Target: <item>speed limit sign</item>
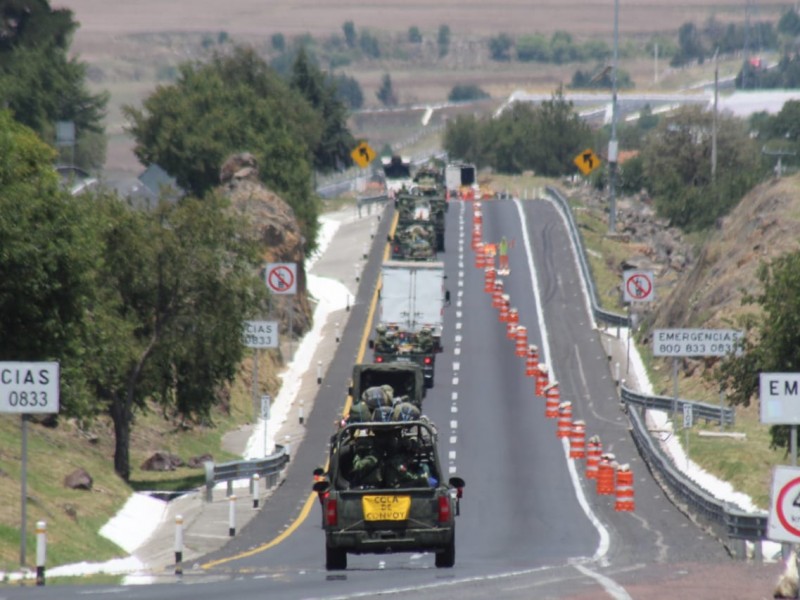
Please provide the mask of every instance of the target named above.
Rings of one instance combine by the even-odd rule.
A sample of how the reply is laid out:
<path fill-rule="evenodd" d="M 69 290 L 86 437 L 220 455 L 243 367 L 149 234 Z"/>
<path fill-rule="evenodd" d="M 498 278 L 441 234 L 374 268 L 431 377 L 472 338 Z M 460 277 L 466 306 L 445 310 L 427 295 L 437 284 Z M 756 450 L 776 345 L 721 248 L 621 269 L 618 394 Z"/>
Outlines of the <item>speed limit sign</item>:
<path fill-rule="evenodd" d="M 774 469 L 767 537 L 772 540 L 796 543 L 800 543 L 800 467 L 779 466 Z"/>

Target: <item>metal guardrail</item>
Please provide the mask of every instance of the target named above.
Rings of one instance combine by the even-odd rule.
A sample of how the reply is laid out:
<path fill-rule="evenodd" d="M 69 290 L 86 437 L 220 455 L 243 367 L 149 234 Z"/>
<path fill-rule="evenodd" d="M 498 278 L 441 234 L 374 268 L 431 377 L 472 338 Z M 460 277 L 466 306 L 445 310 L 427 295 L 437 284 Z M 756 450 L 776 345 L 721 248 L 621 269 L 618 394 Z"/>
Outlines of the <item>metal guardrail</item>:
<path fill-rule="evenodd" d="M 233 481 L 247 479 L 252 483 L 252 476 L 257 474 L 261 477 L 267 477 L 267 488 L 272 487 L 277 484 L 277 479 L 279 474 L 290 460 L 289 450 L 287 446 L 276 445 L 276 453 L 261 459 L 234 461 L 217 464 L 210 461 L 204 463 L 206 478 L 206 501 L 211 502 L 213 498 L 213 490 L 216 484 L 222 482 L 227 482 L 227 497 L 233 493 Z"/>
<path fill-rule="evenodd" d="M 728 407 L 667 396 L 653 396 L 640 393 L 621 385 L 620 390 L 620 396 L 622 401 L 627 404 L 632 404 L 644 408 L 673 412 L 682 411 L 684 405 L 691 405 L 694 419 L 701 419 L 709 422 L 713 421 L 721 425 L 733 425 L 735 421 L 735 411 L 732 407 Z"/>
<path fill-rule="evenodd" d="M 667 490 L 675 502 L 684 506 L 687 512 L 710 528 L 721 539 L 731 541 L 749 541 L 756 542 L 767 539 L 767 514 L 748 513 L 732 503 L 717 499 L 701 488 L 675 467 L 671 459 L 654 439 L 647 427 L 643 415 L 644 410 L 649 408 L 668 411 L 681 410 L 684 404 L 692 404 L 694 417 L 728 425 L 733 425 L 735 412 L 733 408 L 664 396 L 652 396 L 635 391 L 620 385 L 621 400 L 633 409 L 628 411 L 632 427 L 632 436 L 641 456 L 651 471 Z M 578 250 L 580 268 L 591 297 L 592 309 L 596 320 L 605 322 L 613 326 L 628 326 L 629 321 L 627 317 L 600 308 L 595 282 L 587 261 L 584 245 L 570 206 L 561 193 L 556 188 L 546 187 L 547 194 L 561 209 L 569 224 L 569 232 Z M 729 549 L 741 558 L 746 558 L 746 548 Z M 760 557 L 760 545 L 756 544 L 756 558 Z"/>

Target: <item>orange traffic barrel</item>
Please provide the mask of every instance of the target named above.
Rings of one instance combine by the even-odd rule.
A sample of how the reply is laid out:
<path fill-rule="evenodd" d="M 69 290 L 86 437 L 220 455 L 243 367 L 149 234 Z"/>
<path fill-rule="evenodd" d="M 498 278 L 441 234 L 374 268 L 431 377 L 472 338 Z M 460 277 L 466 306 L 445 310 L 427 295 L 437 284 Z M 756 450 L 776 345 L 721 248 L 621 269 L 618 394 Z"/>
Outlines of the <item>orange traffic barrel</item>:
<path fill-rule="evenodd" d="M 585 432 L 586 424 L 581 419 L 573 422 L 569 438 L 570 440 L 570 445 L 569 458 L 585 458 L 586 454 Z"/>
<path fill-rule="evenodd" d="M 520 326 L 518 325 L 516 330 L 515 343 L 515 352 L 516 356 L 521 357 L 525 357 L 527 353 L 527 328 L 524 326 Z"/>
<path fill-rule="evenodd" d="M 503 289 L 503 281 L 499 279 L 495 279 L 494 286 L 492 294 L 492 307 L 499 309 L 502 307 L 503 299 L 502 301 Z"/>
<path fill-rule="evenodd" d="M 479 242 L 475 248 L 475 267 L 481 269 L 485 268 L 486 264 L 485 263 L 485 256 L 483 250 L 484 244 Z"/>
<path fill-rule="evenodd" d="M 510 307 L 508 313 L 506 334 L 508 339 L 514 340 L 516 336 L 516 330 L 519 322 L 518 313 L 516 308 Z"/>
<path fill-rule="evenodd" d="M 558 417 L 556 433 L 557 438 L 569 438 L 572 430 L 572 403 L 568 401 L 560 403 L 558 410 Z"/>
<path fill-rule="evenodd" d="M 487 293 L 491 293 L 494 288 L 494 284 L 496 277 L 496 272 L 495 268 L 491 266 L 485 267 L 484 280 L 484 291 Z"/>
<path fill-rule="evenodd" d="M 526 369 L 525 374 L 529 377 L 535 377 L 538 370 L 538 346 L 531 344 L 528 348 L 528 353 L 526 359 Z"/>
<path fill-rule="evenodd" d="M 502 322 L 507 323 L 509 319 L 510 309 L 510 296 L 507 294 L 502 294 L 501 297 L 502 300 L 500 308 L 499 319 Z"/>
<path fill-rule="evenodd" d="M 552 384 L 546 385 L 542 394 L 545 398 L 545 418 L 556 418 L 559 416 L 560 394 L 558 386 L 558 382 L 553 382 Z"/>
<path fill-rule="evenodd" d="M 482 238 L 482 229 L 481 225 L 477 224 L 473 226 L 472 233 L 471 247 L 474 251 L 480 242 Z"/>
<path fill-rule="evenodd" d="M 613 495 L 615 491 L 615 465 L 614 460 L 615 458 L 613 454 L 603 454 L 600 458 L 596 481 L 596 491 L 598 495 Z"/>
<path fill-rule="evenodd" d="M 589 479 L 597 479 L 599 462 L 602 454 L 602 444 L 599 437 L 595 435 L 588 439 L 586 471 L 586 477 Z"/>
<path fill-rule="evenodd" d="M 484 263 L 486 267 L 490 266 L 494 267 L 495 263 L 495 257 L 493 247 L 492 249 L 493 244 L 485 244 L 483 249 L 484 253 Z"/>
<path fill-rule="evenodd" d="M 628 464 L 624 464 L 617 467 L 616 473 L 615 510 L 622 512 L 633 511 L 635 508 L 633 482 L 633 475 Z"/>
<path fill-rule="evenodd" d="M 544 397 L 545 395 L 545 388 L 547 387 L 549 378 L 548 373 L 548 366 L 544 363 L 539 363 L 535 386 L 535 393 L 537 396 Z"/>

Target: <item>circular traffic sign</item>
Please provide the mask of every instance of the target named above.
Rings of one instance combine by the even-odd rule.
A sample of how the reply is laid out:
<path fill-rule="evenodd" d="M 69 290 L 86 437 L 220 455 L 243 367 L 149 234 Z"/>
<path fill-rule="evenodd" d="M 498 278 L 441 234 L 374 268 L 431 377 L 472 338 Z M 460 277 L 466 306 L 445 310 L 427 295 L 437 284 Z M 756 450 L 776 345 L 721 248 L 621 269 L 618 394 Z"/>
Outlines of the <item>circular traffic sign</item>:
<path fill-rule="evenodd" d="M 653 286 L 651 279 L 645 273 L 635 273 L 627 279 L 625 284 L 628 295 L 635 300 L 644 300 L 648 299 L 652 292 Z"/>
<path fill-rule="evenodd" d="M 781 524 L 788 533 L 800 537 L 800 502 L 800 492 L 796 489 L 800 487 L 800 477 L 796 477 L 783 485 L 778 495 L 776 503 L 776 514 Z"/>
<path fill-rule="evenodd" d="M 271 291 L 278 293 L 285 293 L 294 287 L 295 279 L 293 271 L 289 267 L 282 265 L 271 268 L 267 275 L 267 284 Z"/>

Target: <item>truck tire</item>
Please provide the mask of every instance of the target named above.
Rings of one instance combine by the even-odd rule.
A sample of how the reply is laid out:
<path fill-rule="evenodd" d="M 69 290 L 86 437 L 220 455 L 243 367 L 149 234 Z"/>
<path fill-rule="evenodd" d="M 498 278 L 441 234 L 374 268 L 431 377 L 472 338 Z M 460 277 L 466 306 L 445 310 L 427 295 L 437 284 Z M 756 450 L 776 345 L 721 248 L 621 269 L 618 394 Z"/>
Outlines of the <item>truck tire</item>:
<path fill-rule="evenodd" d="M 435 564 L 436 568 L 452 568 L 455 563 L 455 542 L 454 537 L 442 551 L 435 553 Z"/>
<path fill-rule="evenodd" d="M 347 554 L 345 550 L 326 546 L 326 570 L 330 571 L 337 570 L 346 570 L 347 566 Z M 438 561 L 438 554 L 437 559 Z"/>

